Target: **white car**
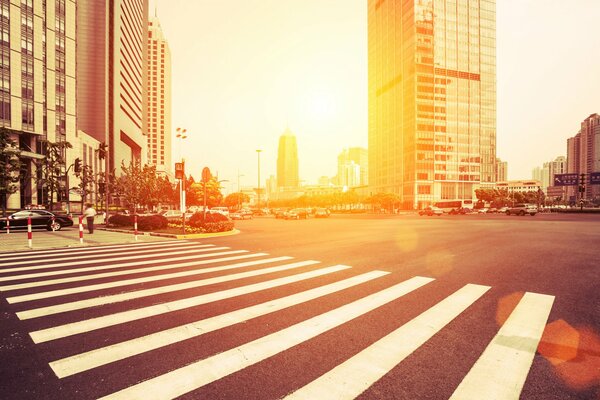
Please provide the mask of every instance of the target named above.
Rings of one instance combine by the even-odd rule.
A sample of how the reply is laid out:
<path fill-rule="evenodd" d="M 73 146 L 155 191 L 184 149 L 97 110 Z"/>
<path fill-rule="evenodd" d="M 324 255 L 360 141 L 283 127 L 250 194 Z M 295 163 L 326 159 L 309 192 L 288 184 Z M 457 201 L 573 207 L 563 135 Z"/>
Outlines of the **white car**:
<path fill-rule="evenodd" d="M 229 209 L 226 207 L 214 207 L 209 210 L 209 211 L 214 213 L 215 212 L 220 213 L 226 216 L 229 216 Z"/>

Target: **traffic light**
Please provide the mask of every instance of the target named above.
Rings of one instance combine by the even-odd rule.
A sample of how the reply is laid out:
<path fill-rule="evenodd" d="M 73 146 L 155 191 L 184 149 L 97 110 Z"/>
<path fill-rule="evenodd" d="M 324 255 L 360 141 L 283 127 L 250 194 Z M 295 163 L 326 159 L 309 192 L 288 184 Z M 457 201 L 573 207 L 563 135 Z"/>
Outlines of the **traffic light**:
<path fill-rule="evenodd" d="M 184 169 L 184 163 L 175 163 L 175 178 L 180 180 L 184 179 L 185 174 Z"/>
<path fill-rule="evenodd" d="M 81 160 L 80 158 L 76 158 L 74 161 L 74 171 L 76 175 L 78 175 L 80 174 L 82 169 Z"/>
<path fill-rule="evenodd" d="M 580 178 L 579 191 L 580 193 L 584 193 L 585 191 L 585 180 L 586 174 L 582 173 L 581 175 L 580 173 Z"/>
<path fill-rule="evenodd" d="M 105 193 L 105 183 L 103 182 L 99 182 L 98 185 L 98 191 L 100 195 L 104 195 Z"/>
<path fill-rule="evenodd" d="M 103 142 L 99 144 L 98 153 L 98 158 L 101 160 L 105 159 L 107 150 L 107 146 L 106 143 Z"/>

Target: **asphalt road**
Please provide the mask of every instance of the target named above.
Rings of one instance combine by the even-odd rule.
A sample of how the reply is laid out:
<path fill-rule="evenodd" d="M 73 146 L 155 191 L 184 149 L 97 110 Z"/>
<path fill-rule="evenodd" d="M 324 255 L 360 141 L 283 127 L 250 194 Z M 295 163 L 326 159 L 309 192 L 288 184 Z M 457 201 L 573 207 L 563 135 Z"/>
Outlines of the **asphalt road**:
<path fill-rule="evenodd" d="M 600 399 L 600 215 L 545 214 L 532 217 L 489 215 L 422 217 L 411 215 L 333 215 L 329 218 L 287 221 L 267 217 L 235 222 L 242 234 L 199 241 L 180 241 L 95 248 L 43 251 L 16 256 L 0 253 L 0 399 L 90 399 L 111 395 L 115 398 L 276 399 L 294 393 L 296 398 L 315 399 L 344 398 L 379 399 Z"/>

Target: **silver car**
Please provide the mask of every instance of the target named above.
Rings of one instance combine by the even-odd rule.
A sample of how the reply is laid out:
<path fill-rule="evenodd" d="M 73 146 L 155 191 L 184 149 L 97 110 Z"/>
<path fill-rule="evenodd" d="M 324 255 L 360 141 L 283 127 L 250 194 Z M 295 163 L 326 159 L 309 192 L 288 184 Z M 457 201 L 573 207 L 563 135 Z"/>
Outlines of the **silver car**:
<path fill-rule="evenodd" d="M 538 211 L 537 206 L 532 204 L 528 204 L 522 203 L 524 204 L 517 204 L 513 206 L 508 208 L 506 211 L 506 215 L 518 215 L 523 216 L 527 214 L 534 216 Z"/>

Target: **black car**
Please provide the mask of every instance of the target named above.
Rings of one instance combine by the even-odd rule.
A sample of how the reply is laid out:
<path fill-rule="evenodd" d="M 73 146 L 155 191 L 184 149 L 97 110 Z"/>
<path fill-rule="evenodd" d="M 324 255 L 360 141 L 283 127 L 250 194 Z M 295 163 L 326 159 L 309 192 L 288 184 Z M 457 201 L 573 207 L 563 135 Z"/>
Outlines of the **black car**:
<path fill-rule="evenodd" d="M 10 229 L 26 229 L 28 224 L 28 218 L 31 217 L 32 228 L 44 228 L 50 231 L 57 231 L 64 227 L 73 226 L 73 221 L 71 217 L 64 215 L 57 214 L 44 210 L 22 210 L 0 219 L 0 229 L 6 229 L 7 221 L 8 218 Z"/>

